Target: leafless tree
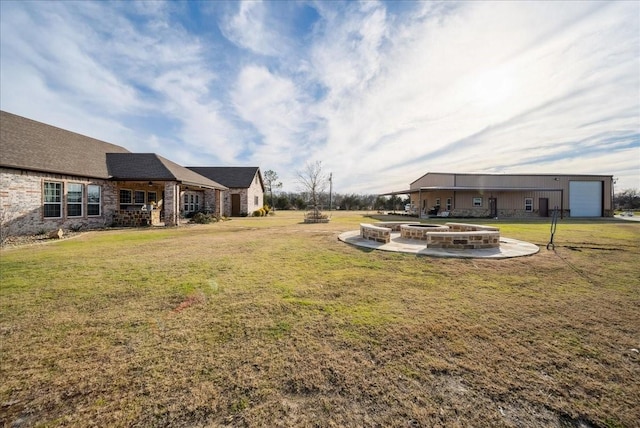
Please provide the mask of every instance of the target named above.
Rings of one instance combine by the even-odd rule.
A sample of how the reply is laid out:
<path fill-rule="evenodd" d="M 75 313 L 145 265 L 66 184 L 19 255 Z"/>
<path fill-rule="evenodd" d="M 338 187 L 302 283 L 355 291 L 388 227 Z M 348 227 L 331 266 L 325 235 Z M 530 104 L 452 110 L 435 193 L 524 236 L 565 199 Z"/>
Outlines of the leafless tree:
<path fill-rule="evenodd" d="M 283 186 L 282 182 L 278 181 L 279 179 L 278 175 L 275 171 L 271 170 L 267 170 L 264 174 L 264 180 L 266 187 L 270 194 L 270 205 L 273 209 L 274 205 L 273 194 L 273 188 L 277 189 Z"/>
<path fill-rule="evenodd" d="M 321 193 L 325 191 L 328 181 L 327 175 L 323 173 L 321 161 L 317 161 L 313 162 L 307 162 L 303 170 L 297 172 L 298 181 L 305 191 L 309 193 L 311 205 L 316 209 L 318 206 Z"/>

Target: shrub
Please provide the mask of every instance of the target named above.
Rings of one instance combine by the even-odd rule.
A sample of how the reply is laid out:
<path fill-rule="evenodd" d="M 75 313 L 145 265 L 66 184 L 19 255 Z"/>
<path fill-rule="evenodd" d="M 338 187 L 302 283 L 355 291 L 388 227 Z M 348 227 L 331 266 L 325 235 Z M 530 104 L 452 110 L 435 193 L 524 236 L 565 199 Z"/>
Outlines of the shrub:
<path fill-rule="evenodd" d="M 206 214 L 201 212 L 197 212 L 193 216 L 192 215 L 191 222 L 199 224 L 207 224 L 218 221 L 217 220 L 217 219 L 214 215 L 210 214 Z"/>
<path fill-rule="evenodd" d="M 266 215 L 266 212 L 264 208 L 259 208 L 261 209 L 258 209 L 253 212 L 253 216 L 256 217 L 261 217 Z"/>

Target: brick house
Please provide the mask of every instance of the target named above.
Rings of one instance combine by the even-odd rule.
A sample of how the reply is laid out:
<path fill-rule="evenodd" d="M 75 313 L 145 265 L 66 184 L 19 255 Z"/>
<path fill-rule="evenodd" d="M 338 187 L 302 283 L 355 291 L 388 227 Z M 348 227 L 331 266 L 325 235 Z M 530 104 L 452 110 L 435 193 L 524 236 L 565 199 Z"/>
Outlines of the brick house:
<path fill-rule="evenodd" d="M 0 115 L 0 224 L 3 230 L 2 236 L 44 232 L 57 229 L 95 228 L 113 225 L 128 226 L 159 225 L 177 225 L 180 217 L 191 211 L 208 211 L 218 215 L 222 215 L 221 196 L 226 187 L 156 154 L 150 153 L 132 153 L 122 147 L 2 111 Z"/>
<path fill-rule="evenodd" d="M 264 196 L 265 188 L 261 172 L 259 167 L 187 167 L 191 170 L 227 187 L 228 191 L 224 193 L 223 202 L 223 209 L 225 213 L 229 213 L 233 216 L 249 215 L 254 211 L 264 206 Z"/>
<path fill-rule="evenodd" d="M 411 183 L 408 190 L 387 193 L 386 195 L 406 194 L 410 196 L 412 206 L 421 217 L 446 213 L 451 216 L 462 217 L 547 217 L 557 206 L 561 216 L 582 217 L 604 217 L 613 216 L 612 202 L 613 176 L 607 175 L 572 174 L 498 174 L 476 173 L 447 173 L 429 172 Z"/>

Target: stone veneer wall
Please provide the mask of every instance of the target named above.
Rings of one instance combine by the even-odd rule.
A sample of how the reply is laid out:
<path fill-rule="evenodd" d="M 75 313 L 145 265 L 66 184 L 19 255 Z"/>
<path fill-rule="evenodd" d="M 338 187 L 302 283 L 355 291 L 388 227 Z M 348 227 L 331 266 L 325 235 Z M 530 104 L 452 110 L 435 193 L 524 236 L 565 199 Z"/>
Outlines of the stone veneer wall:
<path fill-rule="evenodd" d="M 224 215 L 231 215 L 232 211 L 232 207 L 231 194 L 240 194 L 240 213 L 249 214 L 247 202 L 248 189 L 244 188 L 229 188 L 229 190 L 225 191 L 223 209 Z"/>
<path fill-rule="evenodd" d="M 216 216 L 220 216 L 220 206 L 219 202 L 216 197 L 219 193 L 219 191 L 212 189 L 204 189 L 204 200 L 203 207 L 206 212 L 212 214 Z"/>
<path fill-rule="evenodd" d="M 389 228 L 376 226 L 371 224 L 360 224 L 360 234 L 362 238 L 382 243 L 386 243 L 390 242 L 391 234 L 391 229 Z"/>
<path fill-rule="evenodd" d="M 500 231 L 488 231 L 451 232 L 431 232 L 427 234 L 427 248 L 474 249 L 497 248 L 500 246 Z"/>
<path fill-rule="evenodd" d="M 160 210 L 150 210 L 146 211 L 138 210 L 119 210 L 116 214 L 114 222 L 114 225 L 128 227 L 137 227 L 155 225 L 160 225 Z"/>
<path fill-rule="evenodd" d="M 163 206 L 164 212 L 164 221 L 166 226 L 176 226 L 179 224 L 180 204 L 181 202 L 179 184 L 176 182 L 165 182 Z"/>
<path fill-rule="evenodd" d="M 450 230 L 450 228 L 446 226 L 425 227 L 417 226 L 410 224 L 405 224 L 400 227 L 400 233 L 402 238 L 422 240 L 427 240 L 428 233 L 433 232 L 445 232 Z"/>
<path fill-rule="evenodd" d="M 376 224 L 360 224 L 360 236 L 365 239 L 383 243 L 390 243 L 392 228 L 400 227 L 401 237 L 409 239 L 414 239 L 420 241 L 426 241 L 426 248 L 469 249 L 499 248 L 500 244 L 500 233 L 498 228 L 490 226 L 468 224 L 464 223 L 447 223 L 443 226 L 430 228 L 426 227 L 414 227 L 410 224 L 402 224 L 390 222 Z"/>
<path fill-rule="evenodd" d="M 223 192 L 222 214 L 230 217 L 232 210 L 231 194 L 240 194 L 240 213 L 244 213 L 250 215 L 256 210 L 264 206 L 264 193 L 259 182 L 257 184 L 255 178 L 249 188 L 229 188 L 229 190 Z M 254 204 L 255 200 L 255 196 L 258 196 L 258 205 Z"/>
<path fill-rule="evenodd" d="M 450 211 L 450 217 L 471 218 L 486 218 L 490 217 L 490 210 L 482 208 L 471 208 L 465 209 L 461 208 L 457 208 Z M 523 209 L 498 209 L 497 216 L 499 218 L 542 218 L 538 209 L 537 209 L 532 212 L 528 212 Z M 553 212 L 553 207 L 548 207 L 548 217 L 551 217 Z M 565 209 L 563 213 L 565 217 L 569 216 L 569 210 Z M 611 216 L 612 214 L 607 210 L 605 210 L 605 216 Z"/>
<path fill-rule="evenodd" d="M 65 229 L 82 228 L 86 229 L 103 227 L 111 225 L 117 205 L 117 193 L 114 183 L 104 180 L 94 179 L 64 175 L 43 173 L 7 168 L 0 168 L 0 222 L 2 229 L 2 236 L 33 234 L 50 231 L 60 228 Z M 52 219 L 43 217 L 43 181 L 63 182 L 62 217 Z M 85 190 L 83 206 L 83 217 L 66 217 L 66 193 L 67 183 L 79 183 L 85 185 Z M 101 185 L 101 216 L 86 216 L 86 189 L 87 184 Z"/>

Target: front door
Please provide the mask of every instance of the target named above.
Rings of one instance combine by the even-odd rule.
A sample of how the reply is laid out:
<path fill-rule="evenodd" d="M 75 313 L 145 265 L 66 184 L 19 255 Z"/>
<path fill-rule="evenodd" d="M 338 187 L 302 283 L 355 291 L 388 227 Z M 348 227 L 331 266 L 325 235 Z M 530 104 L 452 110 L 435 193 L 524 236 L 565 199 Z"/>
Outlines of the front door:
<path fill-rule="evenodd" d="M 547 217 L 549 216 L 548 211 L 548 198 L 539 198 L 539 213 L 541 217 Z"/>
<path fill-rule="evenodd" d="M 234 216 L 240 216 L 240 194 L 232 194 L 231 197 L 231 215 Z"/>
<path fill-rule="evenodd" d="M 497 205 L 497 198 L 489 198 L 490 217 L 495 218 L 498 216 Z"/>

